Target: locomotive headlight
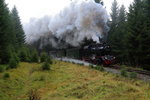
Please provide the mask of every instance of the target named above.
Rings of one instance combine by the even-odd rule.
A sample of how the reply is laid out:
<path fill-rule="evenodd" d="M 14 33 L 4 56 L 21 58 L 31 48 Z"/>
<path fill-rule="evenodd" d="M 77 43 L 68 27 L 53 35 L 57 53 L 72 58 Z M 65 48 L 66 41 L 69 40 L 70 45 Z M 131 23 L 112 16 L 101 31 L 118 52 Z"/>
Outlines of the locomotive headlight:
<path fill-rule="evenodd" d="M 99 49 L 103 49 L 105 47 L 99 47 Z"/>
<path fill-rule="evenodd" d="M 105 57 L 103 58 L 107 59 L 109 58 Z"/>

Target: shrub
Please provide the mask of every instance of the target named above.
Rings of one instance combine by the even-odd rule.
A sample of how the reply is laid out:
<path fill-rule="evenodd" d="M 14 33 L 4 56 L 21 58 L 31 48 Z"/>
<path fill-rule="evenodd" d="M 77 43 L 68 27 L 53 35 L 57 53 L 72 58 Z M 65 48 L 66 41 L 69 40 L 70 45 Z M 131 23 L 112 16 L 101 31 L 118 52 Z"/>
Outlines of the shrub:
<path fill-rule="evenodd" d="M 129 76 L 128 75 L 127 70 L 123 68 L 122 70 L 121 68 L 121 75 L 125 77 Z"/>
<path fill-rule="evenodd" d="M 4 67 L 0 65 L 0 72 L 3 72 L 4 71 Z"/>
<path fill-rule="evenodd" d="M 18 62 L 12 57 L 9 62 L 8 67 L 11 68 L 16 68 L 18 64 Z"/>
<path fill-rule="evenodd" d="M 84 66 L 84 63 L 79 63 L 80 66 Z"/>
<path fill-rule="evenodd" d="M 4 79 L 6 79 L 10 77 L 9 73 L 5 73 L 3 76 Z"/>
<path fill-rule="evenodd" d="M 25 48 L 22 48 L 19 53 L 20 60 L 26 62 L 24 61 L 29 61 L 29 58 L 27 52 Z"/>
<path fill-rule="evenodd" d="M 45 62 L 44 62 L 42 66 L 42 70 L 50 70 L 50 65 L 47 61 Z"/>
<path fill-rule="evenodd" d="M 45 79 L 45 77 L 44 76 L 40 76 L 39 81 L 44 81 Z"/>
<path fill-rule="evenodd" d="M 53 64 L 51 57 L 47 56 L 47 57 L 46 61 L 50 64 Z"/>
<path fill-rule="evenodd" d="M 37 52 L 38 51 L 34 50 L 31 55 L 31 62 L 38 62 L 39 61 L 39 57 Z"/>
<path fill-rule="evenodd" d="M 18 64 L 20 61 L 20 60 L 18 56 L 14 51 L 11 55 L 11 58 L 14 58 Z"/>
<path fill-rule="evenodd" d="M 104 68 L 101 66 L 96 66 L 95 69 L 100 71 L 104 71 Z"/>
<path fill-rule="evenodd" d="M 90 66 L 89 64 L 90 68 L 94 68 L 94 67 L 91 63 Z"/>
<path fill-rule="evenodd" d="M 134 78 L 133 79 L 137 78 L 137 73 L 135 72 L 131 72 L 130 74 L 130 78 Z"/>
<path fill-rule="evenodd" d="M 28 96 L 29 100 L 41 100 L 41 98 L 37 90 L 35 89 L 33 89 L 29 91 Z"/>
<path fill-rule="evenodd" d="M 41 55 L 41 60 L 40 58 L 41 62 L 45 62 L 46 61 L 48 57 L 46 53 L 47 52 L 42 52 Z"/>

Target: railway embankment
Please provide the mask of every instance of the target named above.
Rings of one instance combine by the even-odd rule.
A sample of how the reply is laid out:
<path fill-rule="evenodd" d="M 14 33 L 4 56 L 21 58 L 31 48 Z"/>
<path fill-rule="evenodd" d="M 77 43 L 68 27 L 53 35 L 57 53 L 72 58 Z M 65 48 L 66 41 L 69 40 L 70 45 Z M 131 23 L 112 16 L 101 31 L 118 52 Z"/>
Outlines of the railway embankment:
<path fill-rule="evenodd" d="M 150 82 L 150 73 L 147 72 L 149 71 L 143 71 L 135 70 L 130 68 L 126 70 L 129 72 L 136 72 L 137 74 L 137 79 L 144 80 L 142 81 Z M 91 66 L 89 65 L 97 66 L 93 64 L 91 64 L 91 63 L 80 60 L 69 58 L 65 57 L 63 58 L 56 58 L 57 60 L 66 61 L 64 62 L 69 62 L 77 64 L 80 64 L 86 66 Z M 110 72 L 111 73 L 120 75 L 121 74 L 121 70 L 120 72 L 121 68 L 119 68 L 119 67 L 118 65 L 116 69 L 115 65 L 113 69 L 113 66 L 110 67 L 112 68 L 108 67 L 104 67 L 104 69 L 106 72 Z"/>

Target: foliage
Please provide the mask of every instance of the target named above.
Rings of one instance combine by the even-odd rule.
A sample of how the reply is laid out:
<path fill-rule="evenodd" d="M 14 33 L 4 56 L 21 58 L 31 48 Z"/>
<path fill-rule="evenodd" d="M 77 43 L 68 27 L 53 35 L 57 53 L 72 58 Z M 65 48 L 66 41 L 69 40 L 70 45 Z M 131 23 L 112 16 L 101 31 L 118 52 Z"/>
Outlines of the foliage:
<path fill-rule="evenodd" d="M 131 72 L 130 74 L 130 78 L 134 78 L 133 79 L 137 78 L 137 73 L 135 72 Z"/>
<path fill-rule="evenodd" d="M 10 77 L 9 73 L 4 73 L 3 78 L 4 79 L 6 79 Z"/>
<path fill-rule="evenodd" d="M 4 70 L 4 66 L 0 65 L 0 72 L 3 72 Z"/>
<path fill-rule="evenodd" d="M 127 43 L 128 43 L 127 47 L 128 53 L 128 57 L 131 65 L 138 66 L 140 66 L 143 62 L 146 59 L 144 59 L 146 56 L 148 52 L 146 49 L 146 48 L 148 49 L 147 47 L 148 45 L 146 44 L 148 43 L 148 37 L 146 33 L 145 26 L 145 21 L 142 19 L 145 19 L 144 11 L 143 7 L 143 3 L 142 0 L 134 0 L 134 3 L 129 7 L 128 22 L 127 24 L 128 26 Z M 145 42 L 147 41 L 147 43 Z M 144 45 L 147 45 L 147 46 L 146 46 Z M 135 49 L 136 47 L 136 51 Z M 132 58 L 132 62 L 131 60 Z"/>
<path fill-rule="evenodd" d="M 96 66 L 95 69 L 100 71 L 104 71 L 104 68 L 101 66 Z"/>
<path fill-rule="evenodd" d="M 108 41 L 109 43 L 112 47 L 112 53 L 119 59 L 117 59 L 120 64 L 127 64 L 131 66 L 134 66 L 139 67 L 144 66 L 144 68 L 148 69 L 147 65 L 150 65 L 150 61 L 149 63 L 150 57 L 150 47 L 149 43 L 150 39 L 150 27 L 149 29 L 150 21 L 150 12 L 149 14 L 150 8 L 150 1 L 148 0 L 134 0 L 134 2 L 130 5 L 128 14 L 127 12 L 126 14 L 125 8 L 123 5 L 119 8 L 116 0 L 114 0 L 113 4 L 112 4 L 111 20 L 109 23 L 110 29 L 108 36 Z"/>
<path fill-rule="evenodd" d="M 17 60 L 13 57 L 11 57 L 11 58 L 8 65 L 9 68 L 15 68 L 19 65 L 18 64 Z"/>
<path fill-rule="evenodd" d="M 17 46 L 19 46 L 19 47 L 23 45 L 24 45 L 25 41 L 25 34 L 23 30 L 22 26 L 18 13 L 17 9 L 14 5 L 14 7 L 11 12 L 11 19 L 12 17 L 14 31 L 15 33 Z"/>
<path fill-rule="evenodd" d="M 94 67 L 91 63 L 89 66 L 90 68 L 94 68 Z"/>
<path fill-rule="evenodd" d="M 14 35 L 12 31 L 11 32 L 12 26 L 11 19 L 9 13 L 9 8 L 8 10 L 7 5 L 4 0 L 0 0 L 0 63 L 3 64 L 8 63 L 9 61 L 10 55 L 9 46 L 13 44 Z"/>
<path fill-rule="evenodd" d="M 24 44 L 25 40 L 25 35 L 23 31 L 19 16 L 18 17 L 18 13 L 16 7 L 14 7 L 11 13 L 7 7 L 7 3 L 6 5 L 5 0 L 0 0 L 0 64 L 8 64 L 9 61 L 12 55 L 12 51 L 13 52 L 17 53 L 19 48 Z M 18 59 L 17 56 L 15 56 L 15 58 L 16 59 Z M 19 60 L 16 61 L 19 62 Z"/>
<path fill-rule="evenodd" d="M 48 55 L 46 60 L 49 64 L 53 64 L 52 60 L 53 59 L 49 56 Z"/>
<path fill-rule="evenodd" d="M 124 68 L 122 69 L 121 70 L 121 75 L 125 77 L 128 77 L 128 73 L 126 69 Z"/>
<path fill-rule="evenodd" d="M 46 52 L 42 52 L 41 55 L 41 60 L 40 58 L 41 62 L 42 62 L 46 61 L 48 57 L 47 53 Z"/>
<path fill-rule="evenodd" d="M 39 62 L 39 58 L 38 53 L 35 48 L 31 53 L 32 53 L 31 56 L 31 62 Z"/>
<path fill-rule="evenodd" d="M 20 61 L 20 59 L 17 54 L 18 53 L 13 52 L 11 54 L 11 58 L 14 58 L 17 63 L 21 62 Z"/>
<path fill-rule="evenodd" d="M 112 3 L 112 7 L 111 18 L 112 20 L 110 24 L 110 29 L 108 37 L 108 41 L 112 48 L 112 51 L 114 55 L 118 58 L 118 62 L 120 63 L 124 62 L 126 53 L 125 42 L 125 36 L 127 28 L 126 27 L 126 13 L 124 5 L 123 5 L 119 8 L 118 4 L 116 0 L 114 0 L 113 5 Z"/>
<path fill-rule="evenodd" d="M 50 70 L 50 65 L 48 61 L 47 61 L 45 62 L 44 62 L 42 66 L 42 70 Z"/>
<path fill-rule="evenodd" d="M 22 47 L 19 51 L 19 55 L 20 61 L 25 62 L 30 62 L 31 60 L 31 55 L 29 49 L 26 47 Z"/>

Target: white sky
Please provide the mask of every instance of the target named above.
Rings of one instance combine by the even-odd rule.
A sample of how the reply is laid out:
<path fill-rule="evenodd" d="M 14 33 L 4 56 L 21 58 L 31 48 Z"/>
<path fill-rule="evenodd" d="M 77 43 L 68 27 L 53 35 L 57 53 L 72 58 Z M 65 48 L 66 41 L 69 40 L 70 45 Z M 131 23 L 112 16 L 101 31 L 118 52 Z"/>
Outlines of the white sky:
<path fill-rule="evenodd" d="M 12 8 L 15 4 L 19 13 L 19 15 L 21 19 L 22 23 L 26 23 L 27 22 L 32 18 L 34 17 L 39 18 L 45 15 L 53 15 L 57 13 L 61 10 L 67 5 L 68 5 L 70 0 L 5 0 L 8 5 L 8 6 L 11 10 Z M 109 14 L 112 3 L 113 0 L 103 0 L 104 2 L 104 7 L 105 5 L 108 12 Z M 119 4 L 119 5 L 124 4 L 127 8 L 129 5 L 133 0 L 117 0 Z"/>

